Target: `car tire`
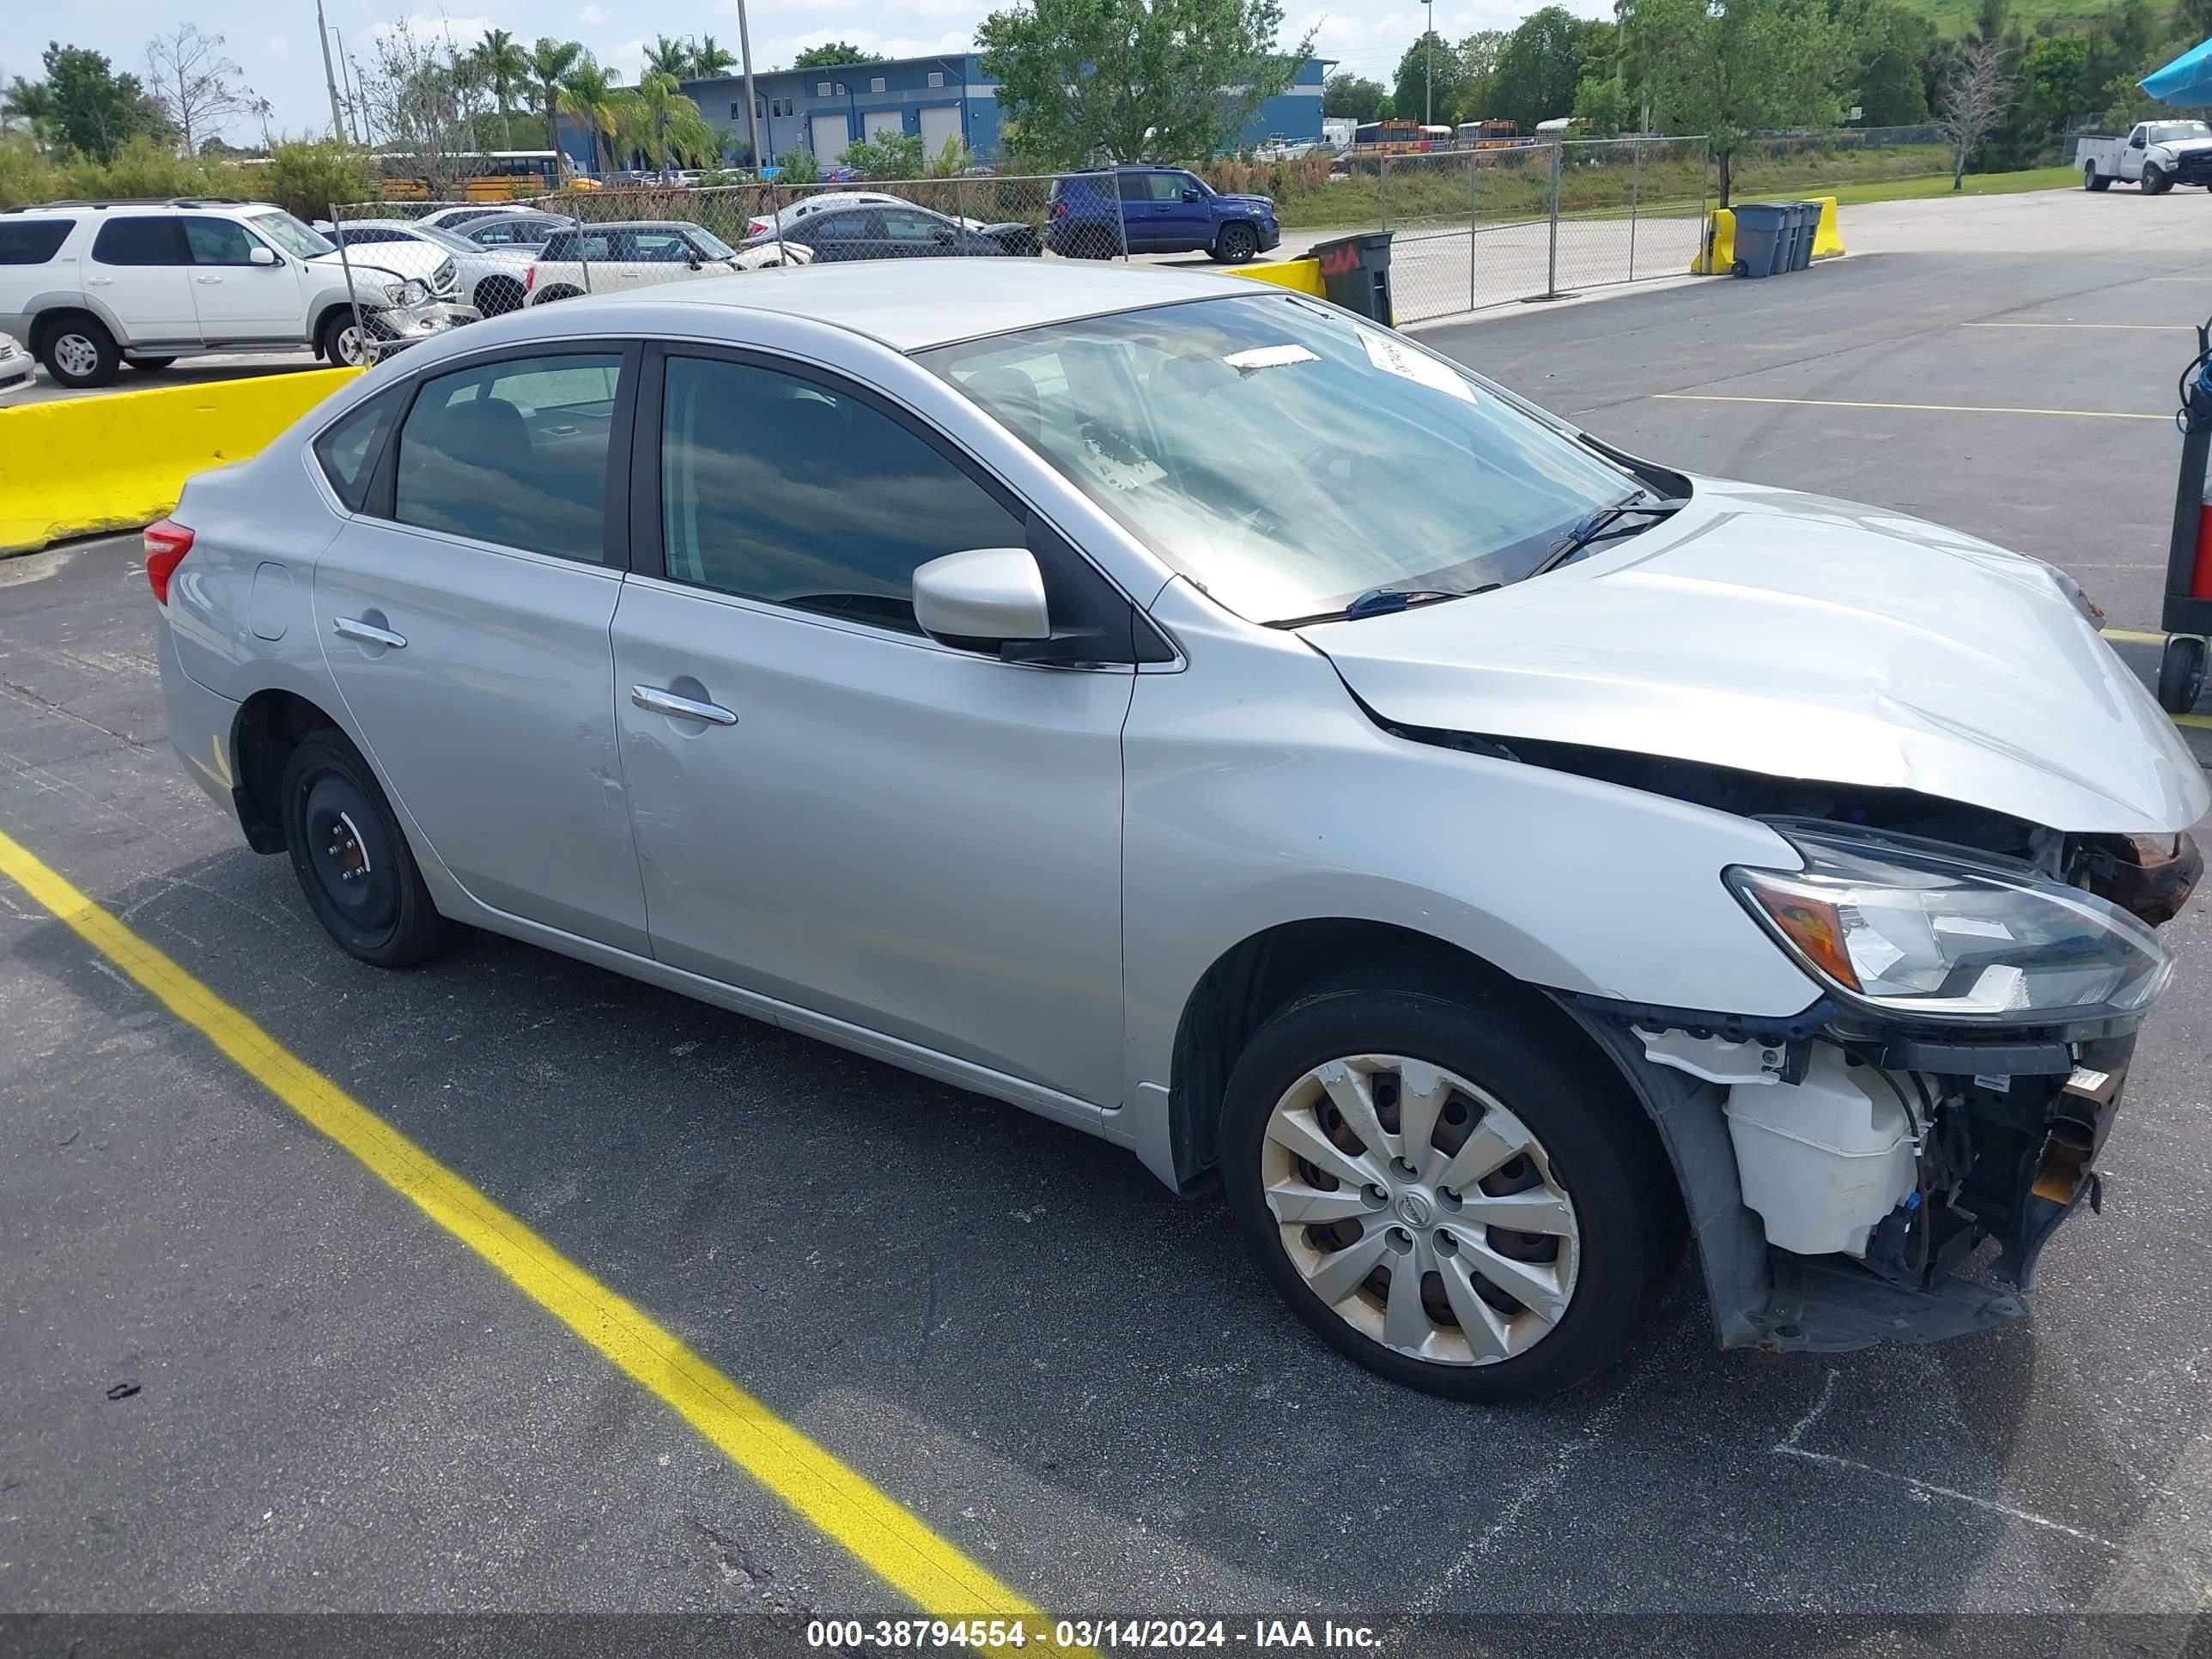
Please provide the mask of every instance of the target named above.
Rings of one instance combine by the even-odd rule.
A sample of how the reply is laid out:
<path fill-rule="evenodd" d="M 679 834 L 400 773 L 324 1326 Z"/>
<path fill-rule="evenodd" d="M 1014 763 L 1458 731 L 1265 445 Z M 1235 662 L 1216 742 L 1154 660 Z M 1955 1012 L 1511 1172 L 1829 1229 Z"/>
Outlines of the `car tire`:
<path fill-rule="evenodd" d="M 2094 161 L 2086 164 L 2084 170 L 2084 186 L 2086 190 L 2101 192 L 2108 190 L 2112 181 L 2109 176 L 2100 174 Z"/>
<path fill-rule="evenodd" d="M 2147 163 L 2142 171 L 2140 185 L 2142 193 L 2154 195 L 2163 194 L 2171 186 L 2162 169 L 2154 165 Z"/>
<path fill-rule="evenodd" d="M 511 278 L 492 277 L 481 282 L 474 291 L 473 303 L 482 316 L 488 318 L 507 314 L 521 309 L 525 303 L 525 289 L 520 282 Z"/>
<path fill-rule="evenodd" d="M 531 303 L 539 305 L 582 297 L 583 291 L 572 286 L 556 285 L 538 291 L 531 296 Z"/>
<path fill-rule="evenodd" d="M 352 307 L 341 306 L 333 307 L 325 317 L 317 344 L 318 354 L 334 367 L 364 367 L 369 361 L 363 330 L 356 322 Z"/>
<path fill-rule="evenodd" d="M 178 359 L 173 356 L 126 356 L 125 361 L 135 370 L 146 373 L 158 373 L 172 367 Z"/>
<path fill-rule="evenodd" d="M 2202 696 L 2206 677 L 2208 648 L 2206 640 L 2194 636 L 2177 635 L 2168 636 L 2161 658 L 2157 692 L 2160 706 L 2171 714 L 2191 714 Z"/>
<path fill-rule="evenodd" d="M 1547 1020 L 1468 977 L 1412 963 L 1305 995 L 1270 1019 L 1245 1047 L 1229 1078 L 1221 1125 L 1221 1162 L 1231 1208 L 1271 1282 L 1304 1322 L 1344 1355 L 1390 1381 L 1443 1397 L 1494 1404 L 1528 1400 L 1574 1389 L 1621 1357 L 1674 1270 L 1685 1231 L 1681 1207 L 1657 1133 L 1617 1073 L 1562 1015 Z M 1388 1146 L 1414 1151 L 1399 1136 L 1408 1097 L 1437 1103 L 1417 1179 L 1378 1151 L 1350 1152 L 1364 1144 L 1325 1078 L 1330 1068 L 1365 1077 L 1366 1099 Z M 1317 1144 L 1342 1173 L 1370 1176 L 1359 1188 L 1290 1149 Z M 1535 1231 L 1471 1221 L 1487 1206 L 1490 1214 L 1545 1221 Z M 1519 1149 L 1486 1176 L 1479 1167 L 1508 1145 Z M 1408 1096 L 1410 1077 L 1426 1074 L 1430 1088 Z M 1455 1194 L 1446 1180 L 1472 1177 L 1478 1185 Z"/>
<path fill-rule="evenodd" d="M 414 965 L 437 953 L 446 941 L 447 923 L 435 909 L 404 834 L 373 772 L 355 746 L 335 727 L 325 727 L 303 737 L 287 760 L 281 785 L 280 822 L 295 873 L 315 917 L 343 951 L 365 963 L 394 969 Z"/>
<path fill-rule="evenodd" d="M 1212 258 L 1218 263 L 1237 264 L 1249 262 L 1259 251 L 1259 236 L 1255 228 L 1249 224 L 1231 223 L 1221 228 L 1209 252 Z"/>
<path fill-rule="evenodd" d="M 106 386 L 115 380 L 121 356 L 112 335 L 96 319 L 82 315 L 72 315 L 42 325 L 35 337 L 33 349 L 52 379 L 63 386 L 80 389 Z"/>

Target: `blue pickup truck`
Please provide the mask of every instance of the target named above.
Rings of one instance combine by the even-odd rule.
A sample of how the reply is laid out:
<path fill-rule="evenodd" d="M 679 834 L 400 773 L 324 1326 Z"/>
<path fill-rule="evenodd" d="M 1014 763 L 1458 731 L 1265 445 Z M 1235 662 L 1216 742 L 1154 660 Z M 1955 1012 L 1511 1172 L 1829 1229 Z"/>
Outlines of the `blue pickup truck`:
<path fill-rule="evenodd" d="M 1054 181 L 1048 201 L 1046 246 L 1061 257 L 1109 258 L 1123 252 L 1204 252 L 1219 263 L 1239 264 L 1279 245 L 1280 232 L 1272 199 L 1261 195 L 1219 195 L 1192 172 L 1176 168 L 1132 166 L 1103 172 L 1066 175 Z"/>

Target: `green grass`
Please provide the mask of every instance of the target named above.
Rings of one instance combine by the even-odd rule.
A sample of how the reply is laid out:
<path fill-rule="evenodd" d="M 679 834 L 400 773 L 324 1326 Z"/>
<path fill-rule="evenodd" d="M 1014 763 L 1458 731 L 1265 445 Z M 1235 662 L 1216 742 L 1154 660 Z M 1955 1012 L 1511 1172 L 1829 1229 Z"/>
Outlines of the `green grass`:
<path fill-rule="evenodd" d="M 2080 186 L 2081 177 L 2072 167 L 2061 166 L 2002 173 L 1966 174 L 1960 194 L 1972 195 L 2002 194 Z M 1839 204 L 1864 204 L 1951 195 L 1948 173 L 1923 178 L 1850 184 L 1819 193 L 1838 195 Z"/>

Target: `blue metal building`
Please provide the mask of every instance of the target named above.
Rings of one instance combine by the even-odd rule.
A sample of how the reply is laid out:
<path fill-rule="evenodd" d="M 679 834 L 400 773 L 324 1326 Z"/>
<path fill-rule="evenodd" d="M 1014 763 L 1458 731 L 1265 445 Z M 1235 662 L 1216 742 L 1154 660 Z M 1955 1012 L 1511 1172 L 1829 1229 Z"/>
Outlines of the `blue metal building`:
<path fill-rule="evenodd" d="M 918 135 L 933 160 L 950 138 L 958 137 L 981 162 L 1001 160 L 1001 110 L 996 100 L 997 84 L 982 74 L 978 54 L 967 52 L 802 70 L 788 70 L 757 73 L 753 83 L 765 161 L 773 165 L 793 149 L 808 148 L 823 167 L 833 165 L 848 143 L 884 132 Z M 1322 96 L 1327 62 L 1310 58 L 1301 65 L 1293 86 L 1256 112 L 1240 142 L 1252 145 L 1276 137 L 1292 142 L 1318 142 L 1322 138 Z M 685 82 L 681 90 L 697 103 L 706 119 L 726 133 L 726 155 L 741 155 L 747 143 L 743 79 L 730 76 Z"/>

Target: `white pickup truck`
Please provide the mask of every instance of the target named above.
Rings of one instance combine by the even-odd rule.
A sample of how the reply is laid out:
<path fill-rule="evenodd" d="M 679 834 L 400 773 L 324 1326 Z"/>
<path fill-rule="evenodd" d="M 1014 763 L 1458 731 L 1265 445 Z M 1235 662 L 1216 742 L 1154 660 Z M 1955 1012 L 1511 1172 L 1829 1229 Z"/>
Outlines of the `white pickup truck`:
<path fill-rule="evenodd" d="M 2212 186 L 2212 128 L 2199 120 L 2150 121 L 2136 125 L 2127 137 L 2083 137 L 2079 143 L 2076 158 L 2086 189 L 2102 191 L 2114 181 L 2136 182 L 2145 194 L 2160 194 L 2178 183 Z"/>

